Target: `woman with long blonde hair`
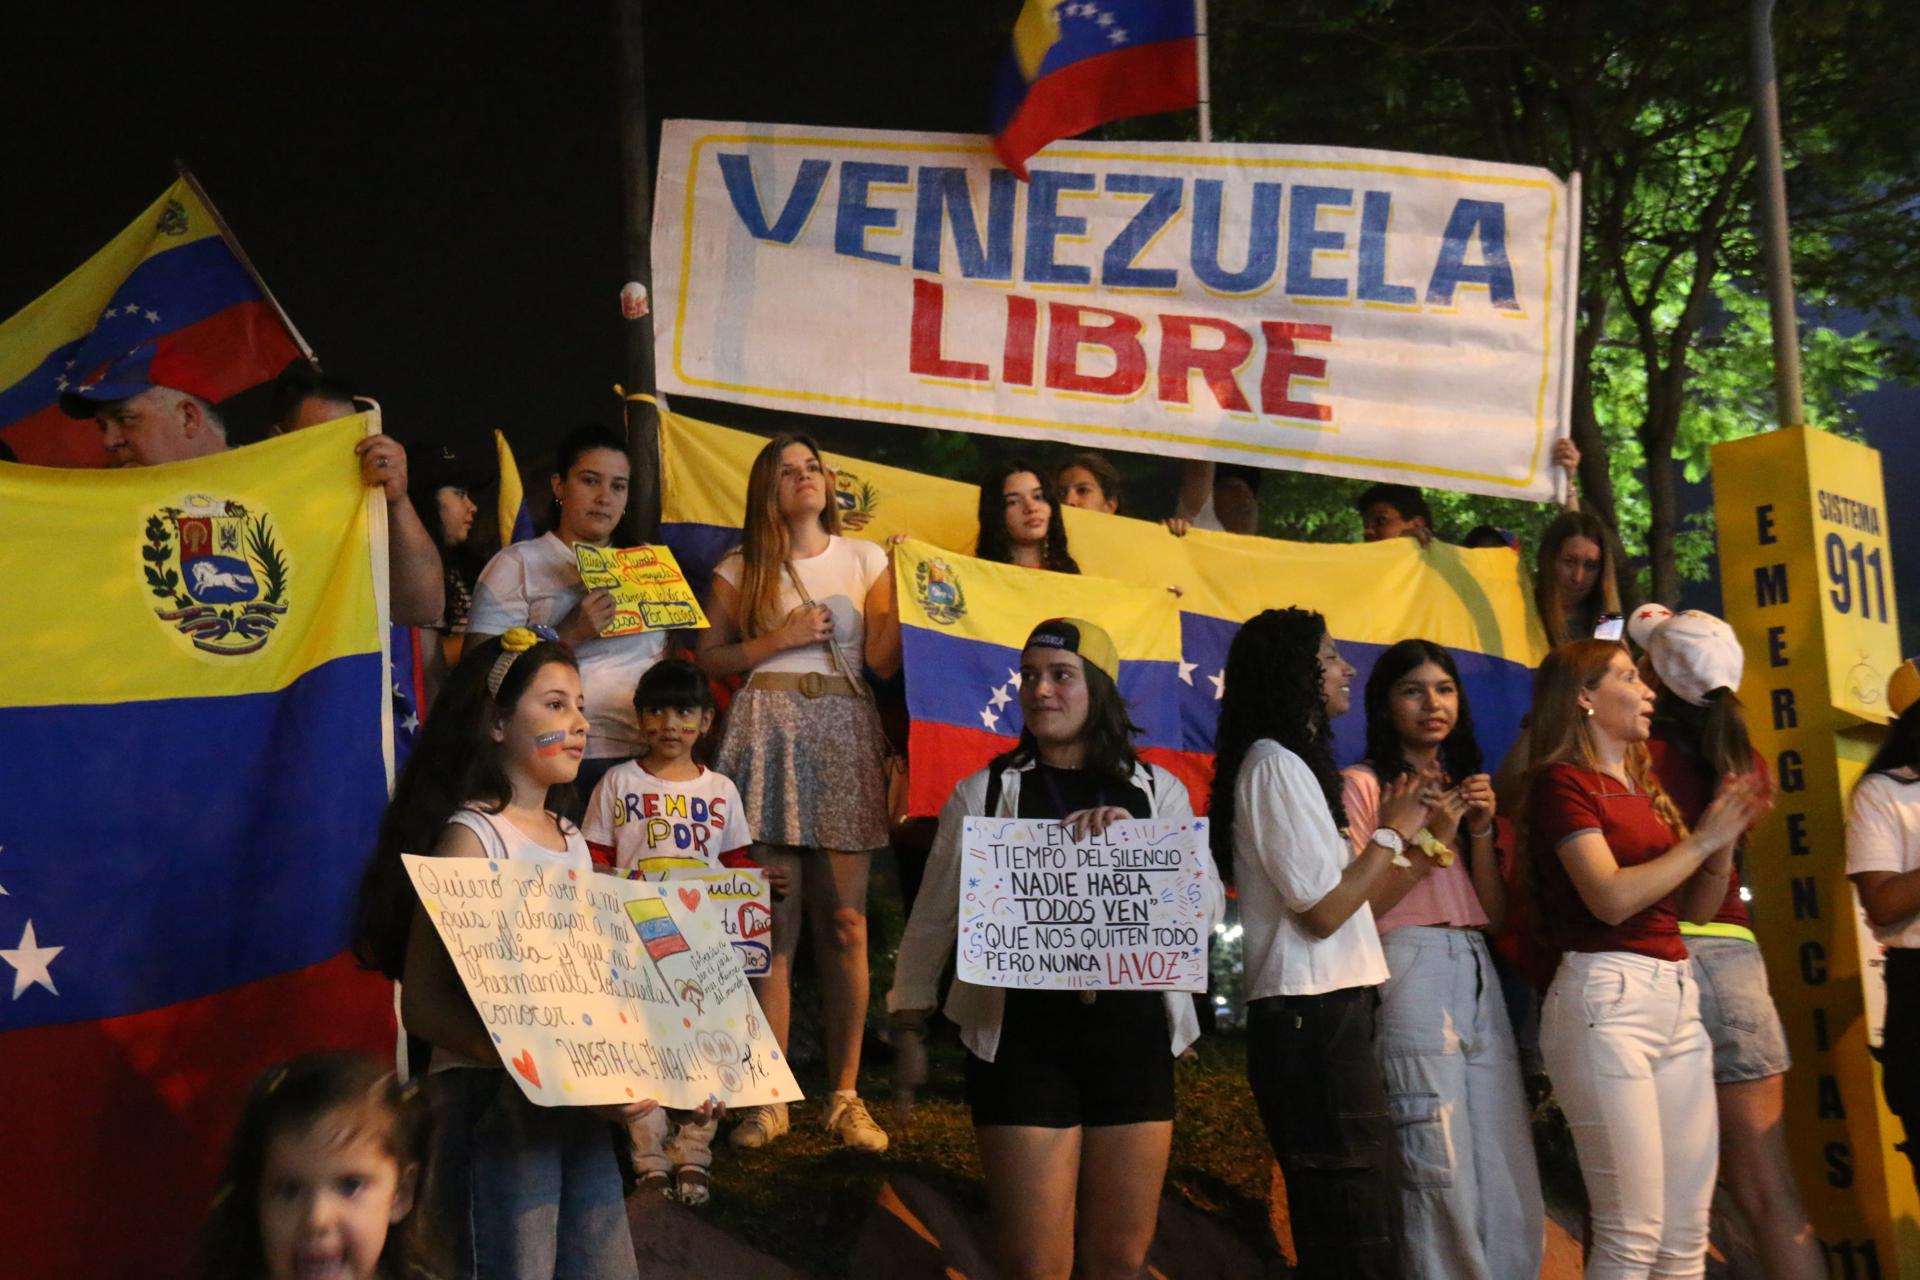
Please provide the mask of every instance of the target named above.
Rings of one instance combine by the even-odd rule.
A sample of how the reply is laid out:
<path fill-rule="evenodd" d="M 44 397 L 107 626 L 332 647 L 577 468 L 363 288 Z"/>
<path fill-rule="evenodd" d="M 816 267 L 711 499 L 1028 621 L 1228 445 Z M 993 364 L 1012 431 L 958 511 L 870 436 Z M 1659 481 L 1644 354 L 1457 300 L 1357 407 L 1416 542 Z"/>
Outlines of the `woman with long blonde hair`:
<path fill-rule="evenodd" d="M 863 670 L 891 676 L 900 667 L 900 636 L 888 553 L 876 544 L 842 538 L 833 480 L 812 438 L 782 434 L 763 447 L 750 469 L 741 544 L 715 567 L 708 611 L 711 624 L 698 645 L 700 665 L 710 676 L 748 675 L 733 703 L 713 766 L 740 790 L 758 861 L 787 889 L 773 904 L 771 969 L 753 986 L 783 1051 L 790 1026 L 791 969 L 803 920 L 811 923 L 820 972 L 830 1096 L 822 1119 L 826 1128 L 856 1150 L 883 1151 L 888 1141 L 855 1092 L 868 998 L 866 906 L 869 854 L 888 843 L 884 739 Z M 731 1140 L 741 1147 L 762 1147 L 788 1129 L 786 1103 L 747 1109 Z"/>
<path fill-rule="evenodd" d="M 1592 1211 L 1593 1234 L 1585 1274 L 1590 1278 L 1702 1275 L 1718 1152 L 1712 1052 L 1679 922 L 1711 920 L 1726 892 L 1735 845 L 1771 802 L 1750 775 L 1724 781 L 1691 833 L 1655 780 L 1646 747 L 1655 699 L 1622 645 L 1586 638 L 1553 649 L 1536 673 L 1524 817 L 1540 926 L 1563 955 L 1542 1009 L 1541 1050 L 1575 1143 Z"/>
<path fill-rule="evenodd" d="M 1551 646 L 1592 637 L 1600 615 L 1621 612 L 1621 602 L 1610 538 L 1604 524 L 1590 512 L 1568 511 L 1555 518 L 1542 534 L 1535 574 L 1534 591 L 1536 605 Z"/>

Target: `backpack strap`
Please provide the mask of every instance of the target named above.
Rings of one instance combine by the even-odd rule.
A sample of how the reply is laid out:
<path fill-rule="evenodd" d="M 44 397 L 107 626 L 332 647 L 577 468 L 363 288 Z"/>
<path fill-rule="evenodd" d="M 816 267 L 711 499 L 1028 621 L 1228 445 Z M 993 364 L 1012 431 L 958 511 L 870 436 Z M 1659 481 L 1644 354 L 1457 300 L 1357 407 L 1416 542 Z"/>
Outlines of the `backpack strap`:
<path fill-rule="evenodd" d="M 997 816 L 997 809 L 1002 794 L 1004 769 L 990 769 L 984 805 L 985 812 L 983 816 Z"/>

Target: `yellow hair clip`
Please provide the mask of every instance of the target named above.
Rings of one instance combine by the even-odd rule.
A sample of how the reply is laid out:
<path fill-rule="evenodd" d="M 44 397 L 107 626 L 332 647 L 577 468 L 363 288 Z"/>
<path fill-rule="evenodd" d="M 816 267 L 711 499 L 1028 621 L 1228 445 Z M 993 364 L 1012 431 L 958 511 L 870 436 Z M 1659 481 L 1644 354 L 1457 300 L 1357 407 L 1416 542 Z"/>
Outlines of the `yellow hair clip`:
<path fill-rule="evenodd" d="M 543 635 L 544 628 L 538 630 L 528 627 L 512 627 L 500 636 L 501 652 L 488 673 L 487 684 L 490 695 L 497 695 L 506 675 L 520 655 L 528 651 L 544 639 L 554 638 L 551 633 Z"/>

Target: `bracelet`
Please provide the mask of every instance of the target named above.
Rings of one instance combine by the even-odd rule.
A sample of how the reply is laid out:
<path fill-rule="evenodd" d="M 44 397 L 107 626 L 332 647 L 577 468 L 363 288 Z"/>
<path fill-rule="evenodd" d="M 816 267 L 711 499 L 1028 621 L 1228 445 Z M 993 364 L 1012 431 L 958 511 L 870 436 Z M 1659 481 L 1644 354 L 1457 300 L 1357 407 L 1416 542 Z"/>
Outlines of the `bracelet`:
<path fill-rule="evenodd" d="M 1490 837 L 1493 833 L 1496 825 L 1490 821 L 1487 826 L 1481 830 L 1469 832 L 1469 838 L 1476 840 Z"/>

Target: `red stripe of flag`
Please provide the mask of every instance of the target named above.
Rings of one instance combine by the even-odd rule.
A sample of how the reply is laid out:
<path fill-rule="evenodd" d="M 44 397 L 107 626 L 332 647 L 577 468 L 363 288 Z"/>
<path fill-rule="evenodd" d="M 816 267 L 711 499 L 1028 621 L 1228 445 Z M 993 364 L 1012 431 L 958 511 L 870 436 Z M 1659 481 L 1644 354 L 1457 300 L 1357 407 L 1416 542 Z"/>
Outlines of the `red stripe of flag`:
<path fill-rule="evenodd" d="M 1191 108 L 1198 104 L 1196 41 L 1180 39 L 1128 47 L 1069 64 L 1036 80 L 1003 130 L 995 138 L 995 148 L 1003 163 L 1021 178 L 1027 177 L 1025 161 L 1053 141 L 1077 135 L 1111 120 Z"/>

